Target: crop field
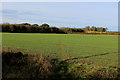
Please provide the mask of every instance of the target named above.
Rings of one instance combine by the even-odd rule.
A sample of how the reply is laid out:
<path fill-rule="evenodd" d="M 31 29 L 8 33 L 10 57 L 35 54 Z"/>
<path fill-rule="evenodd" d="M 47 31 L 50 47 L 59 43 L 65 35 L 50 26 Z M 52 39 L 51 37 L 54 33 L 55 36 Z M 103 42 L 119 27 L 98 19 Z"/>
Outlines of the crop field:
<path fill-rule="evenodd" d="M 117 65 L 118 61 L 118 36 L 116 35 L 94 35 L 76 34 L 49 34 L 31 33 L 2 33 L 2 47 L 5 48 L 11 48 L 14 50 L 18 49 L 19 50 L 25 52 L 23 53 L 36 54 L 42 54 L 47 56 L 50 55 L 54 57 L 56 57 L 64 59 L 68 59 L 80 61 L 84 61 L 94 63 L 95 65 L 110 66 Z"/>

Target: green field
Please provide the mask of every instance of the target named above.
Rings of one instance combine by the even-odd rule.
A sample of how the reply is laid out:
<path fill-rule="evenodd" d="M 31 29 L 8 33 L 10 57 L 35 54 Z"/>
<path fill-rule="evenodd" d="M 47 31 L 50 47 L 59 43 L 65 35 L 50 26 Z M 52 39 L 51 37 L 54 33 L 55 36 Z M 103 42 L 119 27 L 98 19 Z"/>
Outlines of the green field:
<path fill-rule="evenodd" d="M 110 66 L 113 65 L 117 65 L 118 61 L 118 36 L 116 35 L 93 35 L 75 34 L 48 34 L 30 33 L 2 33 L 2 46 L 3 48 L 7 48 L 9 47 L 13 49 L 18 49 L 24 52 L 24 53 L 35 54 L 39 54 L 41 53 L 45 55 L 52 55 L 53 57 L 56 56 L 60 58 L 67 59 L 72 58 L 70 57 L 75 58 L 76 61 L 78 57 L 79 62 L 80 61 L 85 60 L 85 61 L 93 63 L 97 65 L 108 66 L 106 65 Z M 84 58 L 81 58 L 82 57 Z"/>

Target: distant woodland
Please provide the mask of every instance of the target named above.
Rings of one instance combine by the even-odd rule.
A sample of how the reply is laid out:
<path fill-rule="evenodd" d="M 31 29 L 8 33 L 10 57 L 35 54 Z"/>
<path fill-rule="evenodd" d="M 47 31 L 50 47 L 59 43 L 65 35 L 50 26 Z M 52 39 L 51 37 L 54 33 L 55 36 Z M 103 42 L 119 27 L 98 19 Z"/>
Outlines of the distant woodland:
<path fill-rule="evenodd" d="M 3 23 L 4 24 L 0 24 L 2 27 L 2 32 L 18 33 L 61 33 L 65 34 L 78 32 L 76 33 L 82 33 L 91 32 L 89 31 L 94 32 L 106 32 L 107 30 L 108 29 L 103 27 L 99 27 L 91 26 L 93 27 L 87 26 L 84 28 L 75 28 L 63 27 L 59 28 L 51 26 L 48 24 L 41 24 L 43 25 L 33 24 L 25 23 L 17 24 Z"/>

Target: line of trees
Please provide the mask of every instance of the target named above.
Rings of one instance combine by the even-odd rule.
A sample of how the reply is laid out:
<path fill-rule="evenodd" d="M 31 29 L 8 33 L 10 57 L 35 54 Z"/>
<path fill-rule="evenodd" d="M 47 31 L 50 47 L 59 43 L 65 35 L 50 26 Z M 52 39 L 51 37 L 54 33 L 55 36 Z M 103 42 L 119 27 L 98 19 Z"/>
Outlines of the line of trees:
<path fill-rule="evenodd" d="M 66 33 L 72 33 L 77 32 L 84 33 L 85 31 L 83 29 L 79 28 L 67 28 L 69 27 L 65 28 L 67 27 L 61 27 L 63 28 L 59 28 Z"/>
<path fill-rule="evenodd" d="M 47 24 L 43 24 L 39 26 L 38 24 L 34 24 L 32 25 L 28 23 L 16 24 L 3 23 L 2 26 L 2 32 L 6 32 L 19 33 L 65 33 L 63 31 L 56 27 L 51 27 Z"/>
<path fill-rule="evenodd" d="M 84 28 L 84 31 L 95 31 L 102 32 L 106 32 L 107 30 L 107 28 L 99 27 L 91 26 L 93 27 L 87 26 Z"/>
<path fill-rule="evenodd" d="M 69 28 L 63 27 L 65 28 L 59 28 L 50 26 L 47 24 L 37 25 L 39 24 L 32 24 L 32 25 L 28 23 L 16 24 L 3 23 L 2 25 L 1 23 L 2 28 L 2 32 L 6 32 L 17 33 L 71 33 L 78 32 L 83 33 L 88 31 L 92 31 L 105 32 L 107 31 L 107 28 L 99 27 L 91 26 L 93 27 L 87 26 L 84 28 Z"/>

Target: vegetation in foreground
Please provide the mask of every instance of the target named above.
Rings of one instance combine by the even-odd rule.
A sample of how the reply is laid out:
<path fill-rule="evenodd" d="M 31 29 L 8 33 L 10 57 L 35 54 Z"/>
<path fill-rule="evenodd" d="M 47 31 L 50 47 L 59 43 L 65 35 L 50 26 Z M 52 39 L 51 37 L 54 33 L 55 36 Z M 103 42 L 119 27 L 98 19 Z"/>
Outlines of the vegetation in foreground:
<path fill-rule="evenodd" d="M 120 68 L 116 67 L 118 66 L 112 67 L 107 67 L 109 68 L 103 67 L 104 68 L 99 68 L 99 66 L 97 66 L 83 62 L 78 63 L 68 62 L 64 60 L 59 60 L 61 59 L 50 57 L 52 56 L 45 57 L 41 54 L 37 55 L 33 55 L 25 54 L 24 55 L 20 52 L 16 52 L 6 51 L 8 52 L 3 51 L 2 54 L 3 60 L 3 71 L 2 76 L 3 74 L 3 80 L 12 78 L 17 78 L 21 79 L 30 78 L 36 80 L 40 78 L 40 79 L 45 80 L 67 80 L 65 79 L 72 80 L 80 80 L 84 78 L 90 80 L 96 79 L 94 80 L 103 79 L 120 79 L 119 72 Z"/>

